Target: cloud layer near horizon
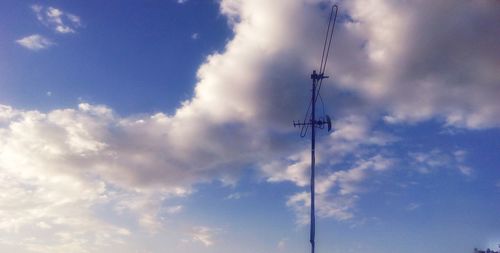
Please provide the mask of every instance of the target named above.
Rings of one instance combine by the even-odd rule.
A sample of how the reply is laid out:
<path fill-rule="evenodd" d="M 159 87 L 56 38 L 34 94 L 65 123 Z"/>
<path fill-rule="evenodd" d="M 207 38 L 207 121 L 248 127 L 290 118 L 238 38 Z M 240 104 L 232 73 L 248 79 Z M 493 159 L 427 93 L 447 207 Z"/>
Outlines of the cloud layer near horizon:
<path fill-rule="evenodd" d="M 325 22 L 329 12 L 322 1 L 265 1 L 222 0 L 220 4 L 221 13 L 227 17 L 235 35 L 221 52 L 211 54 L 197 72 L 198 80 L 193 98 L 183 102 L 173 115 L 164 114 L 120 116 L 104 105 L 80 104 L 78 108 L 67 108 L 47 112 L 21 110 L 7 106 L 0 106 L 0 170 L 7 194 L 0 201 L 4 205 L 14 202 L 9 195 L 26 201 L 3 209 L 0 227 L 4 232 L 21 231 L 27 234 L 36 234 L 46 228 L 64 233 L 48 240 L 64 246 L 57 248 L 47 246 L 46 252 L 89 252 L 88 244 L 98 247 L 103 239 L 90 231 L 98 230 L 120 240 L 131 233 L 127 228 L 98 219 L 92 208 L 109 205 L 117 212 L 131 212 L 140 226 L 150 230 L 157 230 L 161 223 L 159 215 L 163 201 L 174 196 L 187 196 L 195 184 L 217 180 L 233 184 L 242 168 L 257 167 L 269 182 L 291 181 L 299 186 L 307 186 L 307 146 L 292 146 L 290 121 L 301 117 L 308 99 L 309 82 L 308 75 L 317 63 Z M 394 136 L 371 129 L 373 121 L 383 119 L 389 123 L 404 123 L 436 119 L 451 127 L 474 128 L 500 127 L 500 109 L 496 100 L 500 95 L 500 54 L 496 24 L 500 23 L 500 6 L 493 1 L 459 1 L 443 0 L 435 2 L 378 0 L 368 1 L 341 1 L 341 14 L 335 36 L 332 59 L 327 69 L 333 77 L 325 83 L 323 96 L 328 111 L 333 112 L 335 120 L 334 132 L 323 140 L 324 150 L 317 160 L 324 164 L 339 164 L 343 158 L 370 146 L 383 147 L 395 141 Z M 321 216 L 349 219 L 358 196 L 357 185 L 369 175 L 389 171 L 395 162 L 391 157 L 372 151 L 356 157 L 344 171 L 333 172 L 321 183 L 319 211 Z M 300 192 L 290 198 L 287 204 L 300 215 L 308 204 L 306 192 Z M 21 242 L 26 247 L 43 244 L 42 240 Z M 78 220 L 69 219 L 79 206 L 80 213 Z"/>

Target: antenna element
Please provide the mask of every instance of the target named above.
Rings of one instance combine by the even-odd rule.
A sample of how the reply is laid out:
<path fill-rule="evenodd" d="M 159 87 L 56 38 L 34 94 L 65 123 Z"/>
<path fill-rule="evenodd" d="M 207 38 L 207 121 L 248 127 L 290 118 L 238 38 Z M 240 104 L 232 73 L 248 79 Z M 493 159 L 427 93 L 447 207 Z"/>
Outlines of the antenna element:
<path fill-rule="evenodd" d="M 329 78 L 324 73 L 327 63 L 337 16 L 338 10 L 338 6 L 333 4 L 330 16 L 324 44 L 320 66 L 319 70 L 319 74 L 314 70 L 311 75 L 312 83 L 312 94 L 308 109 L 305 116 L 304 121 L 293 122 L 294 127 L 300 126 L 301 128 L 300 137 L 306 137 L 309 127 L 311 128 L 311 168 L 310 189 L 311 193 L 310 195 L 311 199 L 310 232 L 311 253 L 315 253 L 315 148 L 316 128 L 322 129 L 326 124 L 328 132 L 330 132 L 332 128 L 331 118 L 327 115 L 325 115 L 318 120 L 316 118 L 316 103 L 321 87 L 323 79 Z M 309 114 L 309 110 L 311 108 L 309 120 L 307 121 Z"/>

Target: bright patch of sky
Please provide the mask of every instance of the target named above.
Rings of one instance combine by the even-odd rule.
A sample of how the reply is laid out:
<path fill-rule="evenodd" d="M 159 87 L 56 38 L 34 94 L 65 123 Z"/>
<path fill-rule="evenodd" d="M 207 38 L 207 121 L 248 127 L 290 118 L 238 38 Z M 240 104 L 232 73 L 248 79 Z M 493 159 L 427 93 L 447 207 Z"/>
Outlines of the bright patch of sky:
<path fill-rule="evenodd" d="M 308 252 L 310 140 L 301 138 L 290 122 L 303 118 L 310 93 L 310 72 L 317 67 L 331 1 L 246 0 L 88 1 L 50 1 L 28 2 L 9 0 L 0 2 L 0 252 L 125 252 L 249 252 Z M 333 117 L 333 132 L 319 131 L 317 147 L 317 252 L 471 252 L 475 248 L 495 247 L 500 241 L 500 169 L 500 94 L 499 5 L 494 1 L 352 1 L 339 1 L 340 14 L 327 73 L 331 76 L 321 88 L 325 111 Z"/>

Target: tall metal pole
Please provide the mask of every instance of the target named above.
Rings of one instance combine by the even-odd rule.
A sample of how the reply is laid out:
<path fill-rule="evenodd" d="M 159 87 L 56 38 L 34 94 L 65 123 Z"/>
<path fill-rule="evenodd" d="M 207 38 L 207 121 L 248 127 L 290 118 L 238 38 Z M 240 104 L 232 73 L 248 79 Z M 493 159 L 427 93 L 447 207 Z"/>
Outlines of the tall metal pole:
<path fill-rule="evenodd" d="M 316 93 L 316 86 L 318 78 L 316 71 L 313 71 L 311 78 L 313 80 L 312 85 L 312 106 L 311 117 L 310 122 L 312 126 L 311 133 L 312 131 L 311 138 L 311 177 L 310 186 L 311 208 L 310 213 L 310 233 L 311 253 L 315 253 L 315 136 L 316 130 L 315 132 L 316 122 L 315 115 Z"/>
<path fill-rule="evenodd" d="M 322 73 L 318 74 L 315 70 L 311 75 L 312 83 L 312 88 L 311 92 L 312 94 L 310 107 L 308 110 L 307 114 L 309 114 L 309 109 L 311 109 L 310 119 L 307 122 L 307 115 L 303 122 L 300 121 L 296 122 L 294 120 L 294 126 L 302 126 L 301 137 L 306 137 L 309 126 L 311 127 L 311 164 L 310 187 L 310 233 L 311 253 L 315 253 L 315 150 L 316 128 L 317 127 L 323 128 L 327 124 L 329 132 L 331 129 L 331 121 L 329 116 L 325 114 L 325 118 L 321 118 L 318 120 L 316 120 L 316 100 L 319 94 L 318 95 L 319 88 L 321 84 L 322 79 L 329 78 Z"/>
<path fill-rule="evenodd" d="M 309 126 L 311 126 L 311 165 L 310 188 L 310 233 L 311 253 L 315 253 L 315 148 L 316 126 L 322 128 L 327 124 L 329 133 L 331 130 L 331 120 L 328 115 L 324 115 L 324 118 L 316 119 L 316 99 L 319 95 L 319 91 L 321 88 L 322 80 L 329 77 L 324 75 L 334 31 L 338 10 L 338 6 L 333 4 L 327 30 L 319 72 L 319 74 L 314 70 L 311 75 L 312 83 L 312 94 L 310 107 L 308 109 L 304 121 L 293 122 L 294 127 L 301 126 L 301 130 L 300 137 L 306 137 Z M 309 109 L 311 109 L 311 116 L 308 123 L 307 120 L 307 116 L 309 113 Z"/>

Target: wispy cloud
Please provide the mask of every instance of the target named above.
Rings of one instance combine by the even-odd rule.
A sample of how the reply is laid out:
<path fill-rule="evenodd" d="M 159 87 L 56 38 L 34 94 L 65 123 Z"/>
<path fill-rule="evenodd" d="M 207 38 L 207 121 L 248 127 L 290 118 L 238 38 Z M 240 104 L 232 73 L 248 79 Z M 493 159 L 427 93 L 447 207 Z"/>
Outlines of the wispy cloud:
<path fill-rule="evenodd" d="M 195 40 L 199 39 L 199 33 L 194 33 L 191 35 L 191 39 Z"/>
<path fill-rule="evenodd" d="M 39 34 L 34 34 L 29 36 L 16 40 L 16 43 L 30 50 L 36 51 L 48 48 L 54 45 L 55 43 Z"/>
<path fill-rule="evenodd" d="M 184 208 L 182 205 L 174 205 L 176 206 L 172 206 L 165 208 L 166 213 L 171 214 L 176 214 L 181 212 Z"/>
<path fill-rule="evenodd" d="M 38 21 L 58 33 L 64 34 L 71 33 L 75 33 L 77 28 L 82 26 L 81 20 L 79 16 L 66 12 L 54 7 L 46 7 L 39 5 L 32 5 L 31 8 L 36 15 Z"/>
<path fill-rule="evenodd" d="M 177 0 L 177 3 L 180 4 L 184 4 L 188 2 L 188 0 Z"/>
<path fill-rule="evenodd" d="M 423 174 L 429 174 L 436 171 L 440 169 L 455 169 L 459 172 L 465 176 L 471 176 L 474 171 L 471 167 L 466 165 L 466 161 L 467 151 L 459 149 L 453 152 L 448 153 L 438 149 L 434 149 L 424 152 L 409 152 L 409 156 L 411 165 L 419 172 Z"/>
<path fill-rule="evenodd" d="M 279 240 L 277 244 L 277 247 L 278 251 L 285 251 L 286 249 L 287 244 L 288 240 L 287 238 L 282 238 L 284 239 Z"/>
<path fill-rule="evenodd" d="M 339 220 L 349 220 L 355 216 L 354 210 L 361 194 L 366 190 L 363 186 L 366 179 L 391 170 L 396 165 L 396 160 L 386 155 L 381 154 L 386 146 L 394 143 L 398 139 L 390 135 L 371 129 L 370 124 L 366 119 L 352 115 L 335 121 L 333 133 L 327 138 L 321 141 L 322 149 L 318 149 L 316 162 L 317 166 L 327 167 L 329 172 L 318 177 L 316 183 L 317 212 L 320 217 L 330 217 Z M 300 187 L 309 186 L 310 151 L 308 147 L 303 150 L 292 155 L 280 161 L 275 160 L 262 166 L 262 172 L 269 182 L 291 181 Z M 297 219 L 297 224 L 304 225 L 309 223 L 308 210 L 310 206 L 310 194 L 304 190 L 288 197 L 287 205 L 295 212 Z M 334 166 L 343 162 L 349 167 L 345 170 Z M 377 152 L 372 152 L 372 147 L 376 147 Z M 353 153 L 358 154 L 352 158 Z"/>
<path fill-rule="evenodd" d="M 205 226 L 196 226 L 198 227 L 193 227 L 191 232 L 189 234 L 193 242 L 197 242 L 201 243 L 206 247 L 214 245 L 215 241 L 214 242 L 214 237 L 217 232 L 217 229 L 210 228 Z"/>
<path fill-rule="evenodd" d="M 473 172 L 473 169 L 471 167 L 463 165 L 458 165 L 457 168 L 463 175 L 467 176 L 471 176 Z"/>
<path fill-rule="evenodd" d="M 359 198 L 359 194 L 366 190 L 360 187 L 368 177 L 373 175 L 393 168 L 395 161 L 392 159 L 384 157 L 380 155 L 376 155 L 370 158 L 358 160 L 353 167 L 347 170 L 341 170 L 325 175 L 317 181 L 316 192 L 316 205 L 318 217 L 331 217 L 340 220 L 348 220 L 354 217 L 354 209 Z M 297 219 L 297 224 L 301 225 L 305 225 L 309 223 L 310 192 L 303 191 L 293 195 L 287 200 L 287 205 L 295 211 Z"/>
<path fill-rule="evenodd" d="M 235 193 L 232 193 L 226 196 L 224 199 L 229 200 L 238 200 L 242 198 L 250 196 L 250 193 L 237 192 L 233 192 Z"/>
<path fill-rule="evenodd" d="M 417 203 L 411 203 L 407 205 L 405 209 L 408 211 L 413 211 L 421 207 L 421 204 Z"/>

